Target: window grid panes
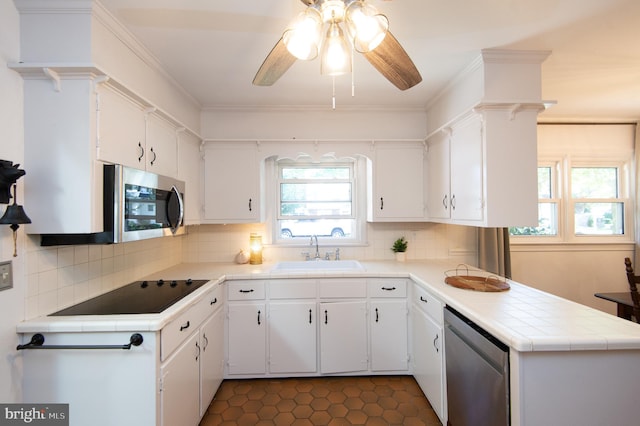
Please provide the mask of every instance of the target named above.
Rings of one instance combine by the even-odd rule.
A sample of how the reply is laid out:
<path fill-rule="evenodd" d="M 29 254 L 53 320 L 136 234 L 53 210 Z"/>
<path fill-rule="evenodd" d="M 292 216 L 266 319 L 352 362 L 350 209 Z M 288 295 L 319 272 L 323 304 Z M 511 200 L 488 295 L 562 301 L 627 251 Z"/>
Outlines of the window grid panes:
<path fill-rule="evenodd" d="M 309 165 L 281 164 L 279 168 L 279 183 L 278 200 L 279 206 L 277 222 L 280 239 L 295 239 L 307 238 L 314 235 L 327 238 L 352 238 L 355 227 L 354 182 L 354 172 L 352 163 L 334 165 Z"/>

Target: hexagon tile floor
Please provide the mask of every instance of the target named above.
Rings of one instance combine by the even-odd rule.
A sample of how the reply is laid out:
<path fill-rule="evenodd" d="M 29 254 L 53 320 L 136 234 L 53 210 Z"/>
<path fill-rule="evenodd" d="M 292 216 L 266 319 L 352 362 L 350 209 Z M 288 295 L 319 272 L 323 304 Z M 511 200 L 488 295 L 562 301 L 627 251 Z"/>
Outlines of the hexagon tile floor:
<path fill-rule="evenodd" d="M 230 425 L 331 425 L 412 425 L 441 426 L 440 421 L 412 376 L 369 376 L 365 377 L 326 377 L 267 379 L 224 380 L 201 422 L 199 426 Z"/>

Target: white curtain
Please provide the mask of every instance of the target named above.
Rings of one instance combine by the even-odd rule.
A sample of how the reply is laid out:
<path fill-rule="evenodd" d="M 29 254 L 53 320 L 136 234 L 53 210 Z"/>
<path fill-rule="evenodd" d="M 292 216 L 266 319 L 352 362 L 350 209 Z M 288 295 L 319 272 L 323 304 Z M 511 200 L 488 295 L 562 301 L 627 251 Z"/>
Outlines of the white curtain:
<path fill-rule="evenodd" d="M 482 269 L 502 277 L 511 278 L 511 262 L 510 255 L 509 232 L 508 228 L 478 228 L 478 266 Z"/>

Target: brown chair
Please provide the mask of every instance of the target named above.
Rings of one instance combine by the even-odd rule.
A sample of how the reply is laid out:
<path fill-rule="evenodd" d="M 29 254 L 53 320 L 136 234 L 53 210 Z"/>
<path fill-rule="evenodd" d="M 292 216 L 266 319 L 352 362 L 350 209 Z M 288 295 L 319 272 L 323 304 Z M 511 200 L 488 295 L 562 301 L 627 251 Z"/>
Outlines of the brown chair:
<path fill-rule="evenodd" d="M 635 275 L 629 258 L 625 258 L 626 272 L 630 288 L 630 291 L 633 303 L 633 316 L 635 319 L 635 321 L 640 323 L 640 296 L 637 288 L 637 284 L 640 284 L 640 276 Z"/>

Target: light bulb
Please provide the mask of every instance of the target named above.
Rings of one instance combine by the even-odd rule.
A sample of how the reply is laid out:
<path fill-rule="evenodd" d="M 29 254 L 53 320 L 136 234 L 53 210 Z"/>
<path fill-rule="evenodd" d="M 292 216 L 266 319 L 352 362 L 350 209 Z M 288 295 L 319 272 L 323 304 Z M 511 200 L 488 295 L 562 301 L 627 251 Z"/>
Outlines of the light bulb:
<path fill-rule="evenodd" d="M 348 6 L 346 13 L 347 30 L 356 50 L 362 53 L 374 50 L 383 40 L 388 30 L 388 19 L 377 11 L 374 7 L 361 1 L 355 1 Z"/>
<path fill-rule="evenodd" d="M 336 22 L 331 22 L 322 47 L 321 64 L 321 74 L 334 76 L 351 72 L 351 59 L 350 50 L 347 42 L 344 37 L 343 31 Z"/>
<path fill-rule="evenodd" d="M 305 60 L 310 60 L 315 58 L 318 54 L 322 27 L 322 23 L 320 13 L 316 10 L 312 8 L 308 8 L 296 17 L 287 28 L 283 34 L 283 41 L 289 52 L 298 59 Z"/>

